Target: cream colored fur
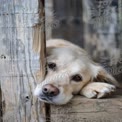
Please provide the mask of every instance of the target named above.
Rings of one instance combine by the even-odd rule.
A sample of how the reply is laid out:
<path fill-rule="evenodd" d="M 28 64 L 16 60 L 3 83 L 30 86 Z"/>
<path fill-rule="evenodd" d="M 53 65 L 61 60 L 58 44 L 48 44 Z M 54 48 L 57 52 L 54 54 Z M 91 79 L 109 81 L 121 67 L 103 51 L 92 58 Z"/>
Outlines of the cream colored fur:
<path fill-rule="evenodd" d="M 113 85 L 119 86 L 118 82 L 101 66 L 98 64 L 92 61 L 90 57 L 87 53 L 87 52 L 80 48 L 80 47 L 73 44 L 65 40 L 59 39 L 52 39 L 45 42 L 47 43 L 46 47 L 47 53 L 46 51 L 47 59 L 47 64 L 51 62 L 55 63 L 56 65 L 56 69 L 55 71 L 50 69 L 47 66 L 47 70 L 48 72 L 46 76 L 44 81 L 40 82 L 40 84 L 38 84 L 34 92 L 35 95 L 42 101 L 54 104 L 65 104 L 70 101 L 72 97 L 76 94 L 80 94 L 85 96 L 89 98 L 101 98 L 106 96 L 115 91 L 115 86 Z M 48 101 L 49 100 L 42 100 L 40 96 L 40 94 L 44 94 L 42 93 L 42 89 L 45 84 L 52 84 L 59 89 L 60 93 L 55 97 Z M 78 75 L 82 76 L 82 81 L 78 82 L 72 80 L 71 77 L 76 74 L 80 74 Z M 104 83 L 104 81 L 107 82 L 109 83 Z"/>

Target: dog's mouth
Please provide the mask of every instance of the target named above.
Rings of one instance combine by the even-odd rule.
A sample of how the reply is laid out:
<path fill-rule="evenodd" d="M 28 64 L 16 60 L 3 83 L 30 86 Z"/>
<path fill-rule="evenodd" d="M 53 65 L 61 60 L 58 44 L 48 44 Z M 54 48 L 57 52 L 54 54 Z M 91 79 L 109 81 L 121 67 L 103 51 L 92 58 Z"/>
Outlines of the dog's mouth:
<path fill-rule="evenodd" d="M 54 104 L 52 99 L 53 98 L 48 96 L 42 95 L 40 95 L 39 98 L 40 100 L 46 102 L 46 103 L 50 103 Z"/>

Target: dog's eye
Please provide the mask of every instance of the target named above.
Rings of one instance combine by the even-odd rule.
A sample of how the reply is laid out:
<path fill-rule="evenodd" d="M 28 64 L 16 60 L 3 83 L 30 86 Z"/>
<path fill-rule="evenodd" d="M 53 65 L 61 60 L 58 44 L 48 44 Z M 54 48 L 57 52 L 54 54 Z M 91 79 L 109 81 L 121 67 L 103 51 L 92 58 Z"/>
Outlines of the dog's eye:
<path fill-rule="evenodd" d="M 48 67 L 53 70 L 55 70 L 56 66 L 56 64 L 54 63 L 48 63 Z"/>
<path fill-rule="evenodd" d="M 77 75 L 72 76 L 71 80 L 73 80 L 77 82 L 82 81 L 82 77 L 81 76 L 77 74 Z"/>

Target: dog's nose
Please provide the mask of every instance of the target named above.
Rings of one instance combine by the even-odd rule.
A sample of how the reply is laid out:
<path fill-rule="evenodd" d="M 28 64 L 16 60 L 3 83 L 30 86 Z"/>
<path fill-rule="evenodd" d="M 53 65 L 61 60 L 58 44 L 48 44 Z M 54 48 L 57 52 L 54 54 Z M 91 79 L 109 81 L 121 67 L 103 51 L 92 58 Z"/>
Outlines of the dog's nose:
<path fill-rule="evenodd" d="M 51 84 L 46 84 L 48 85 L 44 85 L 42 90 L 43 94 L 45 94 L 47 96 L 52 96 L 50 97 L 57 96 L 59 93 L 59 89 L 53 85 Z"/>

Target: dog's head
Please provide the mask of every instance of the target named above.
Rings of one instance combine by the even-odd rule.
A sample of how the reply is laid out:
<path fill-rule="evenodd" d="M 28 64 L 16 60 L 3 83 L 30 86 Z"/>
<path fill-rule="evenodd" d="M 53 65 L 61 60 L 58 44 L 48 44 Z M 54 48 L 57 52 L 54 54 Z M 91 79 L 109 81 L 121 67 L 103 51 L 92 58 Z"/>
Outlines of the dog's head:
<path fill-rule="evenodd" d="M 94 63 L 93 63 L 89 57 L 86 52 L 79 48 L 65 47 L 51 47 L 47 48 L 47 73 L 44 81 L 43 81 L 39 84 L 37 86 L 34 93 L 40 100 L 48 103 L 57 104 L 65 104 L 70 101 L 72 97 L 76 94 L 80 93 L 81 90 L 85 85 L 94 80 L 105 80 L 103 81 L 111 80 L 109 81 L 113 80 L 114 82 L 114 78 L 105 71 L 101 66 Z"/>

